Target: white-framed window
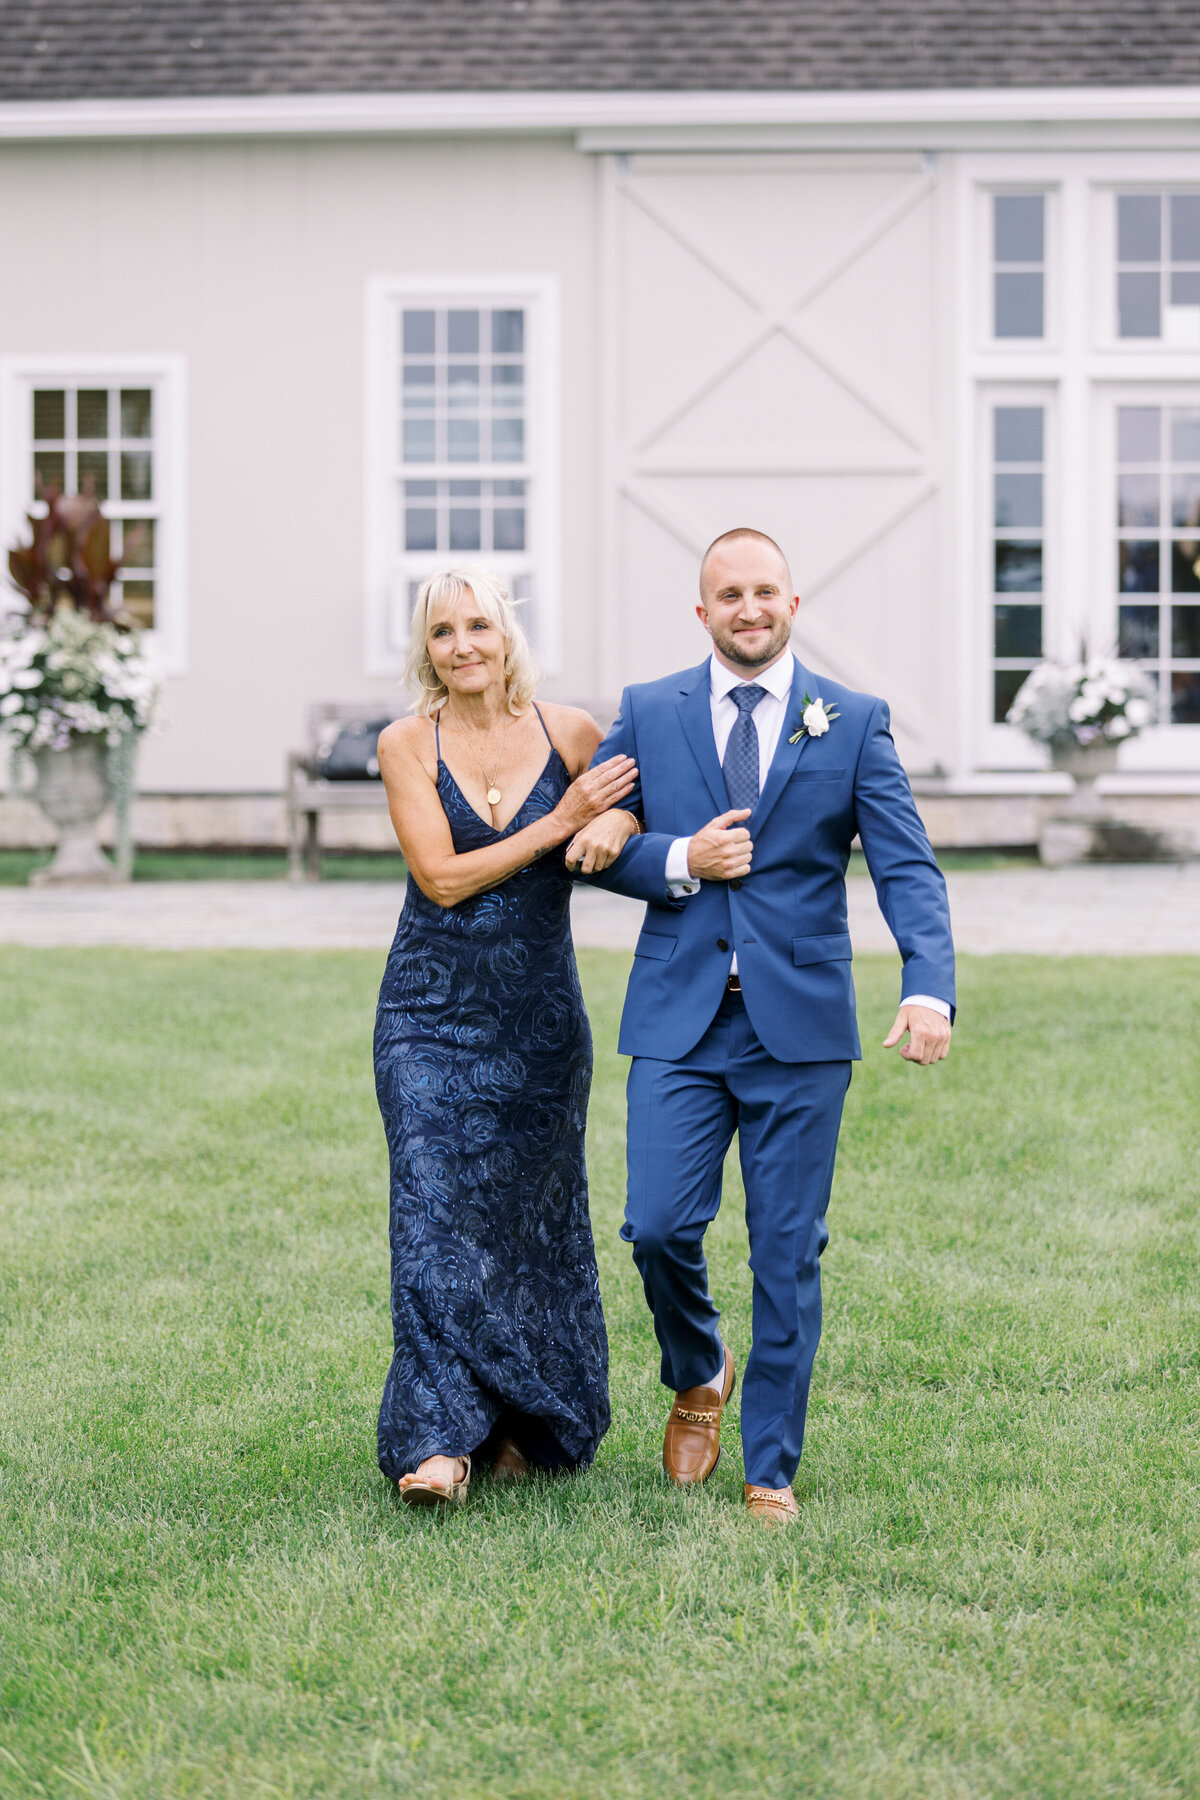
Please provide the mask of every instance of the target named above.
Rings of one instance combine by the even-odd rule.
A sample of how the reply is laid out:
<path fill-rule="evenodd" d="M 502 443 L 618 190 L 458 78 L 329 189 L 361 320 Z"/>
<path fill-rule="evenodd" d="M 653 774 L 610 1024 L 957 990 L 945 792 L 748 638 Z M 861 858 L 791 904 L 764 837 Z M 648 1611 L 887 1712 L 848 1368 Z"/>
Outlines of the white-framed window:
<path fill-rule="evenodd" d="M 989 195 L 992 260 L 990 303 L 990 335 L 995 341 L 1041 341 L 1047 336 L 1046 295 L 1046 241 L 1048 196 L 1044 191 L 993 192 Z"/>
<path fill-rule="evenodd" d="M 965 451 L 955 516 L 959 568 L 973 601 L 959 634 L 961 690 L 965 696 L 956 769 L 959 776 L 1032 775 L 1047 767 L 1043 752 L 1003 720 L 1016 685 L 1038 657 L 1121 654 L 1143 662 L 1161 694 L 1158 724 L 1121 748 L 1123 773 L 1192 780 L 1200 767 L 1200 460 L 1193 460 L 1200 419 L 1200 186 L 1192 155 L 1129 149 L 1088 155 L 1031 151 L 964 155 L 955 171 L 957 216 L 970 225 L 960 240 L 957 285 L 961 342 L 958 439 Z M 1032 408 L 1042 409 L 1042 463 L 1000 440 Z M 1040 266 L 1043 336 L 1029 335 L 1037 320 L 1038 283 Z M 1040 246 L 1038 209 L 1015 204 L 1042 195 Z M 1039 484 L 1042 524 L 1034 524 Z"/>
<path fill-rule="evenodd" d="M 1115 290 L 1115 337 L 1123 343 L 1151 341 L 1174 347 L 1200 348 L 1200 191 L 1171 189 L 1120 191 L 1114 192 Z"/>
<path fill-rule="evenodd" d="M 1002 725 L 1020 687 L 1044 653 L 1048 559 L 1046 555 L 1048 408 L 1043 399 L 1006 395 L 992 399 L 987 407 L 990 452 L 988 577 L 991 649 L 991 717 L 994 724 Z"/>
<path fill-rule="evenodd" d="M 558 428 L 558 285 L 552 277 L 421 279 L 377 276 L 367 285 L 367 385 L 368 599 L 366 611 L 366 659 L 369 673 L 396 674 L 404 663 L 412 605 L 421 581 L 436 567 L 457 561 L 480 562 L 498 572 L 522 606 L 522 617 L 542 669 L 552 671 L 557 662 Z"/>
<path fill-rule="evenodd" d="M 47 356 L 3 358 L 0 370 L 0 496 L 7 543 L 27 530 L 25 514 L 37 511 L 43 490 L 93 494 L 110 523 L 112 552 L 123 559 L 114 594 L 150 633 L 155 653 L 167 674 L 183 673 L 186 652 L 183 440 L 184 368 L 180 357 L 83 358 Z"/>
<path fill-rule="evenodd" d="M 1177 389 L 1122 394 L 1114 398 L 1111 425 L 1113 480 L 1111 489 L 1112 579 L 1111 599 L 1120 654 L 1140 661 L 1158 686 L 1161 725 L 1200 727 L 1200 389 L 1189 396 Z"/>

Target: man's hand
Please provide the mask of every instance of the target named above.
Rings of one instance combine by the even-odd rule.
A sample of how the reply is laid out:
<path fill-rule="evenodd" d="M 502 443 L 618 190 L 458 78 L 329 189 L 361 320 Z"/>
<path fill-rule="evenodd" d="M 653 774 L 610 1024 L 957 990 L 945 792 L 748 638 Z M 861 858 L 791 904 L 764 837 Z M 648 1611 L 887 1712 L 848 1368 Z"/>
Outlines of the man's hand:
<path fill-rule="evenodd" d="M 951 1039 L 951 1026 L 949 1021 L 936 1011 L 917 1005 L 902 1005 L 883 1047 L 891 1049 L 898 1044 L 907 1030 L 910 1040 L 900 1048 L 901 1058 L 926 1066 L 944 1059 L 948 1055 Z"/>
<path fill-rule="evenodd" d="M 735 809 L 718 816 L 691 838 L 688 853 L 688 869 L 693 878 L 725 881 L 745 876 L 750 870 L 753 848 L 748 830 L 736 822 L 750 817 L 750 809 Z"/>

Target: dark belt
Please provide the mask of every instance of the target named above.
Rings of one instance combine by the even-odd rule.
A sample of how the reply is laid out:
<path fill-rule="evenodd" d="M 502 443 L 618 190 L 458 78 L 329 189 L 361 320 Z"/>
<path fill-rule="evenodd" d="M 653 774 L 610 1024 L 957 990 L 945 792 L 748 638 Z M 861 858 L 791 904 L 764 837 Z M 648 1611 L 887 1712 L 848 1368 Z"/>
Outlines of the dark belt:
<path fill-rule="evenodd" d="M 742 989 L 739 974 L 735 972 L 728 975 L 725 991 L 728 993 L 741 993 Z"/>

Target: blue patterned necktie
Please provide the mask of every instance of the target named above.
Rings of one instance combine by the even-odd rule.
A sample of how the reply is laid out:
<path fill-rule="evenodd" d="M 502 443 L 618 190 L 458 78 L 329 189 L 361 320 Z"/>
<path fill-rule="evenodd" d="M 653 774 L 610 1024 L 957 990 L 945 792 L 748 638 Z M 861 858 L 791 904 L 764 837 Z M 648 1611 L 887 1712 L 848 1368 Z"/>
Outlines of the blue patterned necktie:
<path fill-rule="evenodd" d="M 740 715 L 734 724 L 725 749 L 722 767 L 731 809 L 753 808 L 758 798 L 760 782 L 759 774 L 760 764 L 758 735 L 752 715 L 767 690 L 756 684 L 742 684 L 730 690 L 729 697 L 738 709 Z"/>

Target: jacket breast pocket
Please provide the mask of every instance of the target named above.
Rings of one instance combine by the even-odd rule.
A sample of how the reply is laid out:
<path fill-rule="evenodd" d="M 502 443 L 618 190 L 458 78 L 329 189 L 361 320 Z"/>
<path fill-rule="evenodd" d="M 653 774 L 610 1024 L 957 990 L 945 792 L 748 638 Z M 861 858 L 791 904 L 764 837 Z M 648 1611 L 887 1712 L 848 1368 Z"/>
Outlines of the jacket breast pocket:
<path fill-rule="evenodd" d="M 635 948 L 635 955 L 655 960 L 670 960 L 678 940 L 674 937 L 643 931 L 638 938 Z"/>
<path fill-rule="evenodd" d="M 841 932 L 798 937 L 793 939 L 793 962 L 795 966 L 805 966 L 818 963 L 852 959 L 852 946 L 849 932 Z"/>
<path fill-rule="evenodd" d="M 804 767 L 794 769 L 789 779 L 789 783 L 798 785 L 826 781 L 830 782 L 843 780 L 848 772 L 842 768 L 824 768 L 812 770 Z"/>

